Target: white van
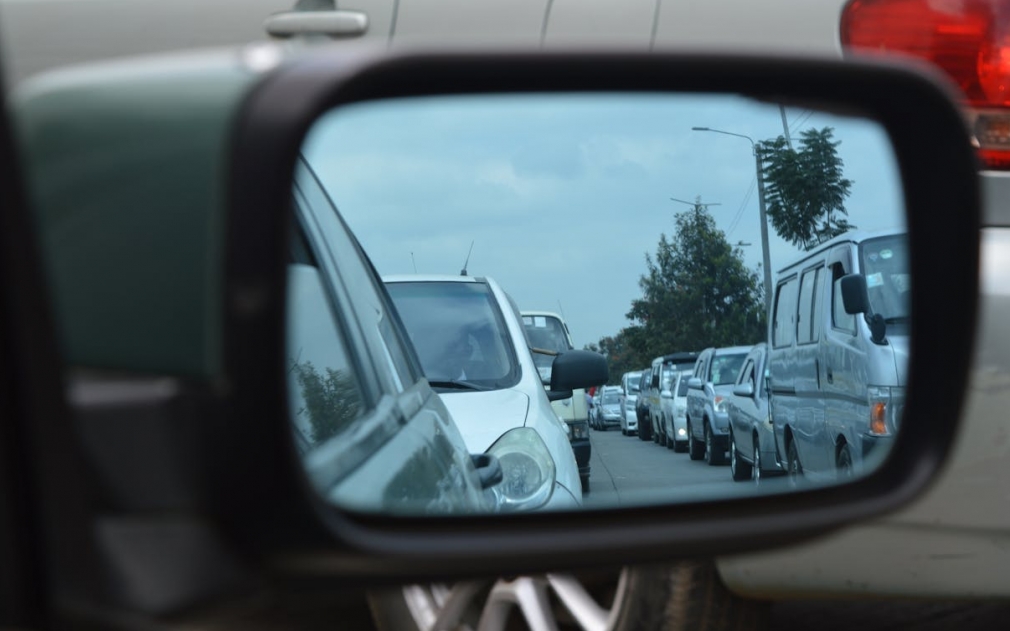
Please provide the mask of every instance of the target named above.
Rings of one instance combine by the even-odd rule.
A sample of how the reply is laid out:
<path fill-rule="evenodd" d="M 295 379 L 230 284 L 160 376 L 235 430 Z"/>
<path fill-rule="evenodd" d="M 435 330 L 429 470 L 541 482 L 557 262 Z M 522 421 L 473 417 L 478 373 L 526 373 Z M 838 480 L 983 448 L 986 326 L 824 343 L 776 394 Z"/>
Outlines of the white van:
<path fill-rule="evenodd" d="M 871 233 L 848 233 L 818 246 L 778 272 L 769 329 L 768 378 L 771 393 L 770 406 L 775 432 L 776 459 L 791 475 L 830 480 L 860 472 L 867 457 L 879 460 L 885 456 L 900 419 L 905 390 L 908 358 L 910 277 L 906 234 L 902 230 Z"/>

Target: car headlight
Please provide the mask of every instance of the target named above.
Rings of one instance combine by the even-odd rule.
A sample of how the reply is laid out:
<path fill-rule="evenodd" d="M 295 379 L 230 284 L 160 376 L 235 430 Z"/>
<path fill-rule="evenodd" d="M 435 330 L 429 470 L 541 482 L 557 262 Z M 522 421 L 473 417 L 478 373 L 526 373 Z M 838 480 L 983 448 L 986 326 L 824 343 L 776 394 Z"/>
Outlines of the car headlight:
<path fill-rule="evenodd" d="M 727 398 L 719 396 L 714 396 L 714 403 L 715 411 L 721 413 L 727 413 L 729 400 Z"/>
<path fill-rule="evenodd" d="M 544 442 L 536 431 L 530 428 L 521 427 L 505 432 L 486 452 L 498 458 L 503 472 L 503 480 L 492 488 L 498 509 L 502 511 L 531 510 L 544 505 L 552 496 L 556 475 L 555 464 Z"/>

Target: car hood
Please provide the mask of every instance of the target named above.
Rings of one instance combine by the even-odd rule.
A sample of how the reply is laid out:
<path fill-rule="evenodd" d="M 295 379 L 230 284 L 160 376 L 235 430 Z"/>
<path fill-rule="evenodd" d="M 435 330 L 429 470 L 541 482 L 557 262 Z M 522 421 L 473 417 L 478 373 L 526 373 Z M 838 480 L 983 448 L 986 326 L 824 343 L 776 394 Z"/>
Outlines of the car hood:
<path fill-rule="evenodd" d="M 440 397 L 451 414 L 464 439 L 468 450 L 472 453 L 483 453 L 500 437 L 508 430 L 526 425 L 529 413 L 530 399 L 526 394 L 512 389 L 481 392 L 456 392 L 440 393 Z"/>

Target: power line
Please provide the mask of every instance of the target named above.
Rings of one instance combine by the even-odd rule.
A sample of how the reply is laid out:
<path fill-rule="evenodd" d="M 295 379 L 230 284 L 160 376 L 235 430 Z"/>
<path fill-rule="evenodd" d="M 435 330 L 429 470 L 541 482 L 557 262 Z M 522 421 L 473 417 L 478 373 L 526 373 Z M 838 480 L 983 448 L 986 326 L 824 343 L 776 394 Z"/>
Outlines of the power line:
<path fill-rule="evenodd" d="M 739 224 L 742 218 L 748 203 L 752 196 L 756 186 L 757 181 L 757 177 L 754 176 L 742 202 L 729 227 L 726 234 L 727 238 L 729 237 Z"/>

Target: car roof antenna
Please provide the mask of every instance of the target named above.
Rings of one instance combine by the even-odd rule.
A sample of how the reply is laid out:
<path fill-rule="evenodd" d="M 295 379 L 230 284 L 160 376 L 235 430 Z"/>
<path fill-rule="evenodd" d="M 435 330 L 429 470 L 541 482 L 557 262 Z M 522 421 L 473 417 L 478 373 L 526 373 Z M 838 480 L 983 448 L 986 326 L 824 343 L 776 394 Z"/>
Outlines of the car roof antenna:
<path fill-rule="evenodd" d="M 471 256 L 474 243 L 474 240 L 472 242 L 463 266 L 460 273 L 461 276 L 468 276 L 467 269 L 470 256 Z"/>

